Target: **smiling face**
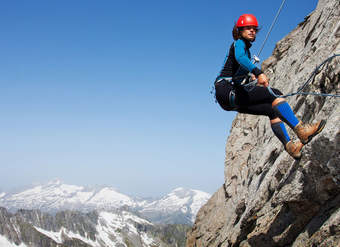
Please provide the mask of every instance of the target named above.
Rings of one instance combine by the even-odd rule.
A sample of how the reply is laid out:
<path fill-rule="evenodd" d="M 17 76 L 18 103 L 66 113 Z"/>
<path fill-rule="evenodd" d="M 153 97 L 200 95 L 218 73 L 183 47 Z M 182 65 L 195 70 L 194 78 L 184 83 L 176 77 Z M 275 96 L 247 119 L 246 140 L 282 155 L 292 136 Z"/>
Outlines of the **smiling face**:
<path fill-rule="evenodd" d="M 247 27 L 242 27 L 241 32 L 240 30 L 241 37 L 251 42 L 254 42 L 256 38 L 256 34 L 258 30 L 259 29 L 255 26 L 245 26 Z"/>

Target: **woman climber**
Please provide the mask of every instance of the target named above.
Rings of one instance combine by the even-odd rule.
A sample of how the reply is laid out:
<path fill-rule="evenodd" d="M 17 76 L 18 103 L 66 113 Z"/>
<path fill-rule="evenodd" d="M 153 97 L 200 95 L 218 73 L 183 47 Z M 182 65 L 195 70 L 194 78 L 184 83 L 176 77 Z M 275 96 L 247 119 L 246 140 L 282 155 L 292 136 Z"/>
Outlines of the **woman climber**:
<path fill-rule="evenodd" d="M 305 124 L 298 120 L 288 103 L 282 98 L 274 96 L 274 94 L 279 95 L 283 95 L 278 89 L 272 88 L 273 94 L 268 90 L 269 80 L 265 74 L 251 62 L 250 50 L 251 43 L 255 41 L 258 30 L 258 23 L 256 17 L 250 14 L 245 14 L 240 16 L 233 29 L 232 34 L 235 41 L 230 48 L 223 67 L 215 82 L 216 100 L 223 109 L 229 111 L 233 110 L 242 113 L 258 115 L 264 115 L 269 117 L 272 129 L 274 133 L 283 144 L 285 149 L 294 159 L 301 159 L 301 148 L 306 144 L 316 135 L 321 132 L 325 125 L 325 121 L 321 120 L 314 124 Z M 293 129 L 300 140 L 293 142 L 290 138 L 283 122 Z"/>

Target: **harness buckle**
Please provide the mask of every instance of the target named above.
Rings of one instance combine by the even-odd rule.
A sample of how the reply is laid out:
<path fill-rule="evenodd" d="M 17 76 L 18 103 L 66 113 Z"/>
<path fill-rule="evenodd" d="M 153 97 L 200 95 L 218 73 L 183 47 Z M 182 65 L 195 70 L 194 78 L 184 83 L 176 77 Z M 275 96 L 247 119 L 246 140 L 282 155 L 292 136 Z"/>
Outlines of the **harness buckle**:
<path fill-rule="evenodd" d="M 255 63 L 259 63 L 260 62 L 260 58 L 255 55 L 253 55 L 253 58 Z"/>
<path fill-rule="evenodd" d="M 232 108 L 236 109 L 237 106 L 235 100 L 235 94 L 234 90 L 231 90 L 229 94 L 229 103 Z"/>

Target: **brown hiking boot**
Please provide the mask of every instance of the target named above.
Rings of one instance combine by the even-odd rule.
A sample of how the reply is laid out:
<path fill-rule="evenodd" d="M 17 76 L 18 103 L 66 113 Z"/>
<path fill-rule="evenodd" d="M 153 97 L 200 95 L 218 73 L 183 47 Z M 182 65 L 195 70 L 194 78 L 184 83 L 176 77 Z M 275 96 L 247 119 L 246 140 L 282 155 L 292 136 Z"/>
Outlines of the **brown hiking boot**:
<path fill-rule="evenodd" d="M 291 156 L 295 159 L 300 159 L 302 155 L 301 152 L 302 147 L 304 146 L 302 142 L 298 140 L 299 141 L 293 142 L 292 140 L 285 144 L 285 149 L 290 155 Z"/>
<path fill-rule="evenodd" d="M 298 125 L 296 127 L 295 125 L 294 131 L 297 135 L 303 144 L 306 144 L 310 142 L 314 136 L 315 136 L 320 133 L 323 129 L 326 123 L 325 119 L 320 121 L 314 124 L 304 124 L 300 121 Z"/>

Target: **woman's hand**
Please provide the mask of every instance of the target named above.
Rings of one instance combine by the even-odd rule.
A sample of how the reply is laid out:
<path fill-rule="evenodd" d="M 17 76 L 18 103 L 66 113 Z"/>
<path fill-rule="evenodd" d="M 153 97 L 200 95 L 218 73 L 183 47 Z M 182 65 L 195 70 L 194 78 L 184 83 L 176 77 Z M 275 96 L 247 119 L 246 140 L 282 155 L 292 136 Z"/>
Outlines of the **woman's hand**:
<path fill-rule="evenodd" d="M 269 85 L 269 81 L 267 77 L 264 73 L 263 73 L 259 75 L 257 79 L 258 80 L 258 84 L 261 85 L 265 86 L 263 87 L 268 87 Z"/>

